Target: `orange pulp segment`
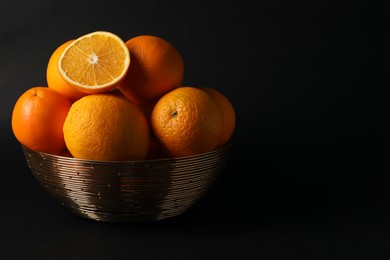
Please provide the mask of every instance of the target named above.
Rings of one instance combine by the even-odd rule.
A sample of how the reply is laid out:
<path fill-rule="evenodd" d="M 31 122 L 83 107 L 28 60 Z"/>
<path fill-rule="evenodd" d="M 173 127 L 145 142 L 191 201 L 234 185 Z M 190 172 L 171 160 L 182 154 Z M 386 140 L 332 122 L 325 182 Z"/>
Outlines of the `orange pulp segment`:
<path fill-rule="evenodd" d="M 128 49 L 122 39 L 113 33 L 102 31 L 96 31 L 80 37 L 70 44 L 64 51 L 60 57 L 58 64 L 59 71 L 63 79 L 78 90 L 87 93 L 98 93 L 108 91 L 114 89 L 119 82 L 123 79 L 126 74 L 130 64 L 130 55 Z"/>

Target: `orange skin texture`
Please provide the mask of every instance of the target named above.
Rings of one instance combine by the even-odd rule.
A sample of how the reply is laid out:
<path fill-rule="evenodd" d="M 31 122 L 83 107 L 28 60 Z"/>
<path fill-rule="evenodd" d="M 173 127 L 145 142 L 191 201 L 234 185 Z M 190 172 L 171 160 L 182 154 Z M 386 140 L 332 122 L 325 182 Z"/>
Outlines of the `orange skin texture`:
<path fill-rule="evenodd" d="M 45 87 L 35 87 L 28 90 L 21 95 L 15 104 L 12 115 L 12 129 L 16 138 L 20 143 L 28 148 L 33 150 L 57 155 L 62 153 L 66 148 L 64 140 L 62 127 L 68 112 L 71 106 L 71 101 L 60 93 L 52 89 Z"/>
<path fill-rule="evenodd" d="M 221 110 L 211 96 L 201 89 L 193 87 L 180 87 L 164 95 L 156 104 L 152 112 L 151 123 L 154 135 L 157 140 L 167 154 L 173 157 L 189 156 L 214 150 L 219 144 L 220 137 L 223 132 L 223 118 Z"/>
<path fill-rule="evenodd" d="M 49 60 L 46 72 L 46 76 L 48 87 L 53 89 L 59 92 L 70 99 L 73 102 L 88 94 L 79 91 L 66 82 L 60 74 L 58 68 L 58 63 L 60 56 L 67 46 L 75 40 L 71 40 L 66 42 L 61 45 L 54 51 Z"/>
<path fill-rule="evenodd" d="M 127 74 L 123 81 L 119 83 L 119 88 L 131 101 L 139 103 L 154 103 L 165 94 L 181 85 L 184 75 L 184 64 L 182 56 L 174 46 L 166 40 L 156 36 L 142 35 L 130 39 L 126 43 L 130 53 L 131 63 Z"/>
<path fill-rule="evenodd" d="M 142 112 L 133 104 L 125 98 L 112 94 L 90 94 L 73 103 L 63 126 L 66 145 L 73 157 L 78 158 L 95 160 L 112 161 L 141 160 L 145 159 L 150 145 L 150 136 L 149 127 L 146 119 Z"/>
<path fill-rule="evenodd" d="M 232 104 L 228 98 L 219 91 L 215 89 L 211 88 L 202 88 L 202 90 L 206 91 L 214 100 L 218 105 L 221 110 L 223 116 L 224 122 L 224 130 L 221 136 L 219 146 L 222 146 L 227 143 L 230 139 L 234 131 L 236 123 L 236 115 L 235 110 Z"/>

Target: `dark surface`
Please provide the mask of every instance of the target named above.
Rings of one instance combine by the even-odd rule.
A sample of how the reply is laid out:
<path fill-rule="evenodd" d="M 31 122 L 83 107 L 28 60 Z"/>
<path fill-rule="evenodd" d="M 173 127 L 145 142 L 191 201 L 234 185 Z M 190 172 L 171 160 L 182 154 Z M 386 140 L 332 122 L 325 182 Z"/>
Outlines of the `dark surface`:
<path fill-rule="evenodd" d="M 0 2 L 0 124 L 0 158 L 2 167 L 0 197 L 0 259 L 191 259 L 385 259 L 390 256 L 389 165 L 390 110 L 389 71 L 388 17 L 381 6 L 370 6 L 363 1 L 346 2 L 316 1 L 261 1 L 255 6 L 240 1 L 236 5 L 226 1 L 192 1 L 129 1 L 125 4 L 112 2 L 95 4 L 77 1 L 37 1 L 25 3 L 9 0 Z M 19 96 L 30 87 L 46 84 L 45 75 L 48 59 L 56 47 L 68 40 L 96 30 L 106 30 L 117 34 L 125 40 L 141 34 L 151 34 L 161 36 L 173 43 L 183 55 L 186 67 L 184 84 L 219 89 L 232 101 L 237 113 L 237 125 L 229 161 L 220 179 L 204 199 L 183 215 L 162 222 L 121 224 L 101 223 L 74 216 L 50 197 L 33 178 L 23 157 L 22 150 L 11 132 L 10 121 L 13 106 Z"/>

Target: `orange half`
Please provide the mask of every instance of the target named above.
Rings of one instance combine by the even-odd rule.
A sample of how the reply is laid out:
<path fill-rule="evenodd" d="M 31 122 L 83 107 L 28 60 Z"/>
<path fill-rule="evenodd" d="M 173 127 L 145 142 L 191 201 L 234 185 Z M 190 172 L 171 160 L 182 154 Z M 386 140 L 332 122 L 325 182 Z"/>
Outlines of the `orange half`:
<path fill-rule="evenodd" d="M 65 81 L 80 91 L 87 93 L 98 93 L 108 91 L 114 89 L 119 82 L 123 79 L 127 72 L 130 64 L 130 55 L 128 49 L 122 39 L 113 33 L 102 31 L 97 31 L 80 37 L 71 43 L 63 52 L 58 62 L 58 68 L 61 75 Z"/>

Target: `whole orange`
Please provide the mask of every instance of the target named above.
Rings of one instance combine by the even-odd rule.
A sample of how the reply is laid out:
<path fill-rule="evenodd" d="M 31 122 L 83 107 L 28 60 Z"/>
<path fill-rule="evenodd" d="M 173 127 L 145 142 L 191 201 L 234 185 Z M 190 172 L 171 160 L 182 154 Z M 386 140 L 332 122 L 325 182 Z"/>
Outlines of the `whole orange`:
<path fill-rule="evenodd" d="M 30 149 L 42 152 L 54 154 L 59 154 L 66 149 L 63 134 L 63 124 L 71 105 L 70 100 L 55 90 L 45 87 L 33 87 L 22 94 L 18 99 L 13 109 L 11 124 L 13 132 L 17 140 L 23 145 Z"/>
<path fill-rule="evenodd" d="M 125 98 L 112 94 L 91 94 L 80 99 L 73 103 L 64 124 L 64 136 L 67 147 L 70 153 L 76 158 L 110 161 L 137 160 L 143 160 L 146 156 L 148 152 L 150 139 L 150 134 L 149 127 L 144 115 L 138 108 Z"/>
<path fill-rule="evenodd" d="M 119 85 L 120 90 L 131 100 L 135 102 L 145 102 L 154 103 L 162 96 L 168 92 L 181 85 L 184 75 L 184 64 L 182 56 L 176 48 L 168 41 L 160 37 L 149 35 L 142 35 L 130 39 L 126 43 L 130 53 L 131 60 L 131 64 L 125 78 Z"/>
<path fill-rule="evenodd" d="M 236 122 L 236 114 L 233 106 L 229 99 L 223 94 L 219 91 L 213 88 L 201 88 L 205 91 L 211 96 L 218 105 L 220 108 L 223 116 L 224 126 L 224 130 L 220 138 L 220 143 L 219 145 L 221 146 L 228 142 L 232 135 L 234 131 Z"/>
<path fill-rule="evenodd" d="M 74 88 L 66 82 L 60 74 L 58 68 L 58 64 L 59 58 L 67 46 L 75 40 L 71 40 L 64 43 L 57 48 L 52 54 L 47 65 L 46 76 L 48 87 L 53 89 L 59 92 L 70 99 L 73 102 L 88 94 L 79 91 Z"/>
<path fill-rule="evenodd" d="M 198 88 L 192 87 L 181 87 L 171 91 L 162 97 L 156 104 L 152 112 L 151 121 L 153 132 L 157 140 L 168 154 L 175 157 L 192 155 L 207 152 L 216 148 L 219 144 L 220 137 L 223 132 L 223 118 L 221 110 L 211 96 L 206 92 Z"/>

